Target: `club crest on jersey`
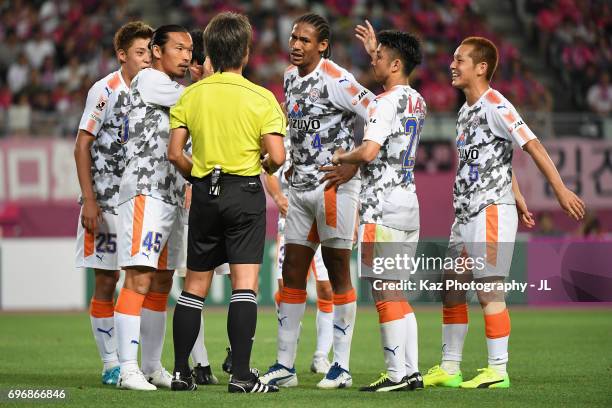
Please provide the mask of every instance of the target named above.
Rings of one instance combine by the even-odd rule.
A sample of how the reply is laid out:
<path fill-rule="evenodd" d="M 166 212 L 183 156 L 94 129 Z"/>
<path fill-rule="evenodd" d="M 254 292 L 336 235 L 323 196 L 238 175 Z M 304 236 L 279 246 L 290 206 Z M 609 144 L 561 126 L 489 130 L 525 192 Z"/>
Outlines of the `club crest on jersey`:
<path fill-rule="evenodd" d="M 312 102 L 314 103 L 315 102 L 319 99 L 321 92 L 318 88 L 313 88 L 309 93 L 308 99 Z"/>
<path fill-rule="evenodd" d="M 296 103 L 288 114 L 288 117 L 291 119 L 300 119 L 303 117 L 303 113 L 301 109 L 297 103 Z"/>
<path fill-rule="evenodd" d="M 470 120 L 468 123 L 468 127 L 471 129 L 477 129 L 480 125 L 480 118 L 478 115 L 474 115 Z"/>
<path fill-rule="evenodd" d="M 461 148 L 465 146 L 466 142 L 465 138 L 465 134 L 463 133 L 457 138 L 456 143 L 457 148 Z"/>
<path fill-rule="evenodd" d="M 103 111 L 106 106 L 107 100 L 108 99 L 103 96 L 100 96 L 96 105 L 96 109 L 100 111 Z"/>

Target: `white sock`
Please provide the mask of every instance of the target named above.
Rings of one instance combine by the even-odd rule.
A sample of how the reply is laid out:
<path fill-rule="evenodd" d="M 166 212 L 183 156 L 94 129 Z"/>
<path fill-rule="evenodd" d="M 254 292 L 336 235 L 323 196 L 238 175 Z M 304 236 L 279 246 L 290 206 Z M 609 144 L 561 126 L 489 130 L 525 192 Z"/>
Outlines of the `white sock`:
<path fill-rule="evenodd" d="M 333 312 L 327 313 L 317 309 L 316 321 L 317 337 L 317 341 L 316 350 L 315 354 L 319 354 L 324 355 L 327 357 L 331 349 L 333 341 Z"/>
<path fill-rule="evenodd" d="M 348 371 L 349 369 L 350 351 L 355 321 L 356 309 L 356 302 L 353 301 L 348 303 L 340 305 L 334 305 L 334 317 L 333 321 L 334 329 L 333 345 L 334 357 L 333 363 L 337 363 L 344 369 Z"/>
<path fill-rule="evenodd" d="M 143 373 L 150 374 L 161 368 L 161 358 L 166 330 L 167 311 L 159 312 L 143 307 L 141 314 L 141 325 L 140 329 L 141 339 L 141 364 Z"/>
<path fill-rule="evenodd" d="M 442 350 L 443 354 L 441 367 L 447 371 L 451 375 L 460 371 L 460 363 L 462 360 L 462 352 L 466 335 L 468 330 L 468 324 L 443 324 L 442 327 L 443 337 L 443 343 Z"/>
<path fill-rule="evenodd" d="M 405 355 L 406 375 L 409 376 L 419 371 L 418 366 L 418 328 L 415 314 L 412 312 L 405 315 L 404 322 L 406 330 L 405 345 Z"/>
<path fill-rule="evenodd" d="M 200 328 L 198 335 L 193 348 L 191 352 L 191 356 L 194 367 L 199 364 L 203 367 L 209 366 L 208 354 L 205 346 L 204 337 L 204 326 L 203 317 L 201 317 Z"/>
<path fill-rule="evenodd" d="M 386 322 L 380 324 L 380 328 L 384 357 L 388 375 L 391 380 L 395 382 L 400 382 L 402 378 L 406 375 L 405 347 L 406 343 L 406 327 L 404 319 L 399 319 Z"/>
<path fill-rule="evenodd" d="M 304 314 L 306 303 L 285 303 L 281 301 L 279 306 L 278 321 L 278 336 L 277 359 L 278 363 L 288 368 L 293 368 L 297 349 L 297 345 L 300 329 L 300 324 Z"/>
<path fill-rule="evenodd" d="M 117 350 L 116 331 L 114 317 L 97 318 L 90 315 L 90 318 L 93 335 L 96 342 L 100 357 L 104 365 L 104 371 L 119 365 Z"/>
<path fill-rule="evenodd" d="M 488 361 L 489 367 L 494 368 L 499 374 L 504 375 L 506 374 L 506 364 L 508 361 L 508 346 L 509 336 L 502 337 L 493 339 L 489 338 L 486 339 L 488 352 Z"/>
<path fill-rule="evenodd" d="M 114 317 L 115 321 L 118 350 L 118 354 L 122 372 L 130 371 L 138 368 L 138 351 L 140 339 L 140 332 L 141 316 L 136 316 L 115 312 Z"/>

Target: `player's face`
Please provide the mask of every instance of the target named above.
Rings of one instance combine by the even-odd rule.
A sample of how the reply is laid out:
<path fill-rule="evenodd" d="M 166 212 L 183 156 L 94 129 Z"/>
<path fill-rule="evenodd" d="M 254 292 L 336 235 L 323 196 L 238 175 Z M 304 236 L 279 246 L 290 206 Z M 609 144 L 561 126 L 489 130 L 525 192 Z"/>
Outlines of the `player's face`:
<path fill-rule="evenodd" d="M 291 34 L 289 42 L 290 58 L 290 63 L 298 67 L 309 68 L 314 69 L 318 63 L 322 54 L 328 46 L 328 41 L 326 40 L 319 42 L 316 29 L 310 24 L 306 23 L 299 23 L 294 25 Z"/>
<path fill-rule="evenodd" d="M 380 83 L 384 83 L 387 79 L 391 72 L 392 64 L 397 60 L 393 58 L 391 51 L 385 47 L 379 44 L 376 51 L 376 56 L 372 63 L 372 67 L 376 81 Z"/>
<path fill-rule="evenodd" d="M 450 66 L 451 74 L 451 85 L 459 89 L 463 89 L 469 85 L 477 79 L 476 70 L 477 72 L 476 66 L 470 56 L 473 46 L 471 45 L 461 45 L 456 50 L 453 56 L 453 60 Z"/>
<path fill-rule="evenodd" d="M 132 78 L 142 69 L 150 67 L 151 63 L 151 55 L 148 46 L 151 39 L 140 38 L 136 38 L 126 52 L 121 50 L 124 56 L 120 55 L 120 60 L 124 65 L 129 77 Z"/>
<path fill-rule="evenodd" d="M 193 43 L 189 33 L 179 32 L 168 33 L 168 40 L 160 52 L 160 61 L 162 66 L 162 70 L 171 77 L 184 77 L 189 68 L 190 62 L 192 58 Z"/>

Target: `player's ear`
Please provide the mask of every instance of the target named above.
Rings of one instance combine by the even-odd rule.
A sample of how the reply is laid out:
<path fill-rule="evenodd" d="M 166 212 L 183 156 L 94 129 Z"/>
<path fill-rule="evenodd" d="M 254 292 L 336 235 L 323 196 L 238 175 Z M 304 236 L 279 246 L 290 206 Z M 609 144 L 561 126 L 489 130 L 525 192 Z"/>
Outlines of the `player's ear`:
<path fill-rule="evenodd" d="M 392 61 L 391 66 L 392 72 L 396 72 L 402 70 L 402 64 L 400 59 L 398 58 L 396 58 L 396 59 Z"/>
<path fill-rule="evenodd" d="M 324 40 L 318 43 L 318 50 L 319 54 L 323 54 L 327 49 L 329 45 L 329 43 L 327 39 L 324 39 Z"/>
<path fill-rule="evenodd" d="M 153 45 L 151 49 L 152 53 L 152 55 L 154 58 L 161 59 L 162 55 L 162 50 L 160 46 L 158 45 Z"/>
<path fill-rule="evenodd" d="M 119 49 L 116 53 L 116 55 L 119 60 L 121 64 L 123 64 L 127 62 L 127 53 L 125 50 L 121 49 Z"/>
<path fill-rule="evenodd" d="M 486 76 L 486 75 L 488 68 L 488 64 L 484 61 L 477 64 L 476 68 L 478 76 Z"/>

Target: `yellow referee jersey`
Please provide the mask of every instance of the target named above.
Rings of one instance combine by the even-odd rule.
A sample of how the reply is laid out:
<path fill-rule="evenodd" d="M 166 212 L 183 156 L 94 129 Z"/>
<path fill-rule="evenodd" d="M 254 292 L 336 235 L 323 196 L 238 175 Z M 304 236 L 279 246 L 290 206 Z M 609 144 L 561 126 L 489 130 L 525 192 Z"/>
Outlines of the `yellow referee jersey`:
<path fill-rule="evenodd" d="M 286 135 L 286 118 L 274 96 L 270 91 L 249 81 L 241 75 L 226 72 L 214 74 L 186 88 L 179 100 L 170 110 L 170 128 L 187 127 L 192 139 L 192 157 L 193 165 L 191 176 L 202 177 L 210 173 L 216 165 L 220 165 L 223 172 L 243 176 L 259 175 L 261 171 L 260 148 L 262 135 L 272 133 Z"/>

